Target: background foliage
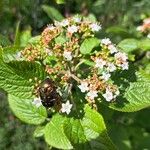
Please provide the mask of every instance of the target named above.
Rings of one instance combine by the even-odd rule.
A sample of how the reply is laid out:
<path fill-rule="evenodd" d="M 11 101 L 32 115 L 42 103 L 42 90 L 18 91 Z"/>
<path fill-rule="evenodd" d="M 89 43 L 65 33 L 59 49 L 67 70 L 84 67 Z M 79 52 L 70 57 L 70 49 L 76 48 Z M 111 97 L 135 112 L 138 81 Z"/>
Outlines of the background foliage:
<path fill-rule="evenodd" d="M 88 16 L 93 20 L 97 19 L 101 21 L 103 27 L 107 34 L 102 35 L 105 36 L 110 37 L 114 42 L 118 43 L 121 48 L 126 50 L 131 56 L 136 53 L 136 64 L 146 71 L 146 72 L 150 73 L 149 69 L 150 64 L 149 60 L 143 56 L 141 60 L 141 55 L 150 49 L 148 44 L 149 40 L 145 40 L 144 36 L 136 31 L 136 27 L 142 23 L 142 19 L 150 16 L 150 0 L 78 0 L 67 0 L 63 5 L 63 1 L 57 0 L 57 2 L 53 0 L 19 0 L 0 0 L 0 20 L 1 24 L 0 33 L 0 44 L 3 46 L 9 46 L 14 40 L 20 47 L 25 45 L 31 35 L 38 35 L 44 28 L 48 24 L 54 19 L 58 20 L 64 16 L 68 16 L 72 14 L 82 14 Z M 133 149 L 137 150 L 146 149 L 150 149 L 150 124 L 148 116 L 150 112 L 150 110 L 146 109 L 139 112 L 131 113 L 133 114 L 127 113 L 115 112 L 115 111 L 104 108 L 101 111 L 103 115 L 110 135 L 113 141 L 118 147 L 119 149 L 124 150 Z M 23 146 L 25 150 L 42 149 L 48 149 L 47 145 L 41 140 L 34 139 L 30 133 L 34 131 L 34 126 L 26 126 L 13 116 L 11 111 L 9 110 L 7 100 L 4 92 L 2 92 L 0 96 L 0 111 L 1 115 L 0 120 L 0 149 L 7 149 L 20 150 Z M 20 23 L 19 30 L 15 30 L 19 21 Z M 19 38 L 15 38 L 15 31 Z M 56 4 L 61 3 L 60 5 Z"/>

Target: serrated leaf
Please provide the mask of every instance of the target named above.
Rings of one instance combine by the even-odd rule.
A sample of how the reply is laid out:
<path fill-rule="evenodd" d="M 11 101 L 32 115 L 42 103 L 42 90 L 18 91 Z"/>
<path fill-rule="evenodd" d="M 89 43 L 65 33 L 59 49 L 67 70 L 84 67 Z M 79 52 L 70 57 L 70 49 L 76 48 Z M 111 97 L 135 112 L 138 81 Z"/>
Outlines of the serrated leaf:
<path fill-rule="evenodd" d="M 38 124 L 43 123 L 47 115 L 46 111 L 44 107 L 39 108 L 39 109 L 32 105 L 33 97 L 32 91 L 33 91 L 34 82 L 30 82 L 29 79 L 34 79 L 32 78 L 36 77 L 39 79 L 44 79 L 45 75 L 43 70 L 40 66 L 39 64 L 27 62 L 13 62 L 6 64 L 1 60 L 0 61 L 0 88 L 4 89 L 8 94 L 8 98 L 10 106 L 16 116 L 21 120 L 27 123 L 34 124 Z"/>
<path fill-rule="evenodd" d="M 100 41 L 96 38 L 87 38 L 89 39 L 85 39 L 81 45 L 80 50 L 81 53 L 84 54 L 90 54 L 92 50 L 100 44 Z"/>
<path fill-rule="evenodd" d="M 139 48 L 138 47 L 139 45 L 138 40 L 134 39 L 126 39 L 122 41 L 118 44 L 119 49 L 120 47 L 121 49 L 122 50 L 127 53 L 130 53 L 135 50 Z"/>
<path fill-rule="evenodd" d="M 130 86 L 126 91 L 124 97 L 119 99 L 115 104 L 111 105 L 110 104 L 110 108 L 112 108 L 119 111 L 128 112 L 132 112 L 137 111 L 150 106 L 150 81 L 145 82 L 139 81 L 140 82 L 135 82 L 130 84 Z"/>
<path fill-rule="evenodd" d="M 85 115 L 82 122 L 83 127 L 85 135 L 86 135 L 86 137 L 90 144 L 91 148 L 91 150 L 100 150 L 98 149 L 105 150 L 115 150 L 116 148 L 113 144 L 109 137 L 107 133 L 107 130 L 102 116 L 96 111 L 92 109 L 88 106 L 86 106 L 85 109 Z"/>
<path fill-rule="evenodd" d="M 116 149 L 107 134 L 106 127 L 104 121 L 102 117 L 99 113 L 92 109 L 88 106 L 86 106 L 85 109 L 85 114 L 82 120 L 82 118 L 77 119 L 73 118 L 67 118 L 59 115 L 55 115 L 45 128 L 45 137 L 48 144 L 56 148 L 63 149 L 71 149 L 71 148 L 76 150 L 80 149 L 85 150 L 100 150 L 98 149 L 105 150 L 114 150 Z"/>
<path fill-rule="evenodd" d="M 65 118 L 59 115 L 54 115 L 56 116 L 53 116 L 52 120 L 46 125 L 45 130 L 45 139 L 48 144 L 56 148 L 61 149 L 73 149 L 73 148 L 69 140 L 65 134 L 64 132 L 63 125 L 63 124 L 65 120 Z"/>
<path fill-rule="evenodd" d="M 11 94 L 8 94 L 8 99 L 10 107 L 14 113 L 20 120 L 29 124 L 33 124 L 36 125 L 40 124 L 44 122 L 47 116 L 47 113 L 44 107 L 42 106 L 38 108 L 32 104 L 33 99 L 23 99 L 19 97 L 15 96 Z"/>
<path fill-rule="evenodd" d="M 46 5 L 42 5 L 42 8 L 53 21 L 55 20 L 60 21 L 63 19 L 64 19 L 64 18 L 59 11 L 55 8 L 51 6 Z"/>

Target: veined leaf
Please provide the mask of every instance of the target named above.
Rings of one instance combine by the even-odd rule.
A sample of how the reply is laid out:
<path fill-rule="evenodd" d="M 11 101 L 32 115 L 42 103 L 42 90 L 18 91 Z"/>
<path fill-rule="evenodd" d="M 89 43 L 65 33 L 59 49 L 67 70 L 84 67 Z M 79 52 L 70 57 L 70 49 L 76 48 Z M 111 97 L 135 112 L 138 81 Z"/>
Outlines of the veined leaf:
<path fill-rule="evenodd" d="M 45 130 L 45 139 L 48 144 L 56 148 L 61 149 L 73 149 L 73 148 L 69 140 L 65 134 L 64 131 L 63 127 L 64 121 L 67 119 L 59 115 L 54 115 L 56 116 L 53 116 L 52 120 L 46 125 Z"/>
<path fill-rule="evenodd" d="M 54 147 L 61 149 L 72 149 L 79 150 L 77 149 L 88 150 L 100 150 L 98 149 L 105 150 L 114 150 L 116 149 L 107 134 L 106 126 L 102 117 L 99 113 L 92 109 L 88 106 L 86 106 L 85 109 L 85 114 L 83 118 L 84 119 L 80 119 L 68 118 L 58 115 L 55 115 L 45 129 L 45 138 L 48 144 Z"/>
<path fill-rule="evenodd" d="M 100 41 L 96 38 L 87 38 L 89 39 L 85 39 L 81 45 L 80 50 L 81 53 L 84 54 L 90 54 L 90 53 L 93 49 L 93 48 L 97 47 L 100 43 Z"/>
<path fill-rule="evenodd" d="M 39 64 L 27 62 L 13 62 L 6 64 L 2 61 L 2 59 L 1 57 L 0 64 L 0 88 L 4 89 L 8 94 L 8 99 L 10 107 L 16 116 L 21 120 L 27 123 L 32 124 L 39 124 L 45 121 L 45 119 L 47 116 L 47 114 L 45 108 L 41 106 L 40 108 L 36 108 L 36 107 L 32 105 L 33 95 L 32 93 L 34 84 L 36 84 L 34 82 L 30 82 L 29 79 L 34 79 L 32 78 L 36 77 L 39 79 L 44 79 L 45 75 L 43 70 L 42 69 Z"/>
<path fill-rule="evenodd" d="M 150 80 L 149 82 L 143 81 L 138 81 L 140 82 L 131 83 L 129 88 L 127 89 L 123 98 L 124 99 L 119 99 L 115 104 L 111 105 L 110 104 L 110 108 L 112 108 L 119 111 L 128 112 L 132 112 L 137 111 L 150 106 Z"/>
<path fill-rule="evenodd" d="M 46 5 L 42 5 L 42 8 L 53 21 L 55 20 L 60 21 L 65 18 L 61 15 L 61 14 L 56 8 Z"/>

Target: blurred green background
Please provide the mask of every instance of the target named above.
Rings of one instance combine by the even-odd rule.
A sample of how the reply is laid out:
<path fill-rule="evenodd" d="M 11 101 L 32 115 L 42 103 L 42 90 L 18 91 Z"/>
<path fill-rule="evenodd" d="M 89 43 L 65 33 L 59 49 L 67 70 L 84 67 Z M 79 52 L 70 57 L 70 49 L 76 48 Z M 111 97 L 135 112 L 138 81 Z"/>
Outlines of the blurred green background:
<path fill-rule="evenodd" d="M 100 36 L 106 37 L 110 37 L 112 41 L 117 43 L 126 38 L 135 38 L 140 39 L 144 36 L 136 31 L 137 26 L 142 25 L 142 20 L 150 16 L 150 0 L 66 0 L 64 4 L 62 0 L 0 0 L 0 45 L 5 46 L 11 45 L 15 39 L 15 35 L 16 29 L 18 22 L 21 22 L 19 27 L 20 33 L 29 35 L 25 37 L 35 36 L 41 33 L 41 32 L 47 24 L 52 23 L 53 19 L 58 20 L 63 17 L 67 17 L 76 14 L 81 14 L 88 17 L 93 20 L 97 20 L 101 22 L 103 29 Z M 149 120 L 150 109 L 146 109 L 139 112 L 131 113 L 124 113 L 116 112 L 107 108 L 102 108 L 102 112 L 110 135 L 115 144 L 117 145 L 119 150 L 150 150 L 150 118 Z M 39 150 L 48 149 L 48 147 L 42 139 L 35 139 L 31 133 L 35 132 L 34 131 L 34 126 L 26 125 L 19 121 L 13 114 L 9 109 L 6 93 L 2 91 L 0 94 L 0 115 L 1 113 L 0 122 L 0 150 Z"/>

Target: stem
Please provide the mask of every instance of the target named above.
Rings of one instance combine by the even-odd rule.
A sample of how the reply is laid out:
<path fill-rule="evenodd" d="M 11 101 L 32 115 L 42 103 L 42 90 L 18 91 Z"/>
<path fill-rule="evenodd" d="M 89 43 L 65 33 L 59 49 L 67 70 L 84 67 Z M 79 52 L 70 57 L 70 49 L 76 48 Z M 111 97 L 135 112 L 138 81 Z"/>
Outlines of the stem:
<path fill-rule="evenodd" d="M 77 77 L 77 76 L 73 74 L 69 71 L 61 71 L 60 74 L 66 74 L 70 77 L 71 77 L 79 83 L 81 83 L 83 81 Z"/>

